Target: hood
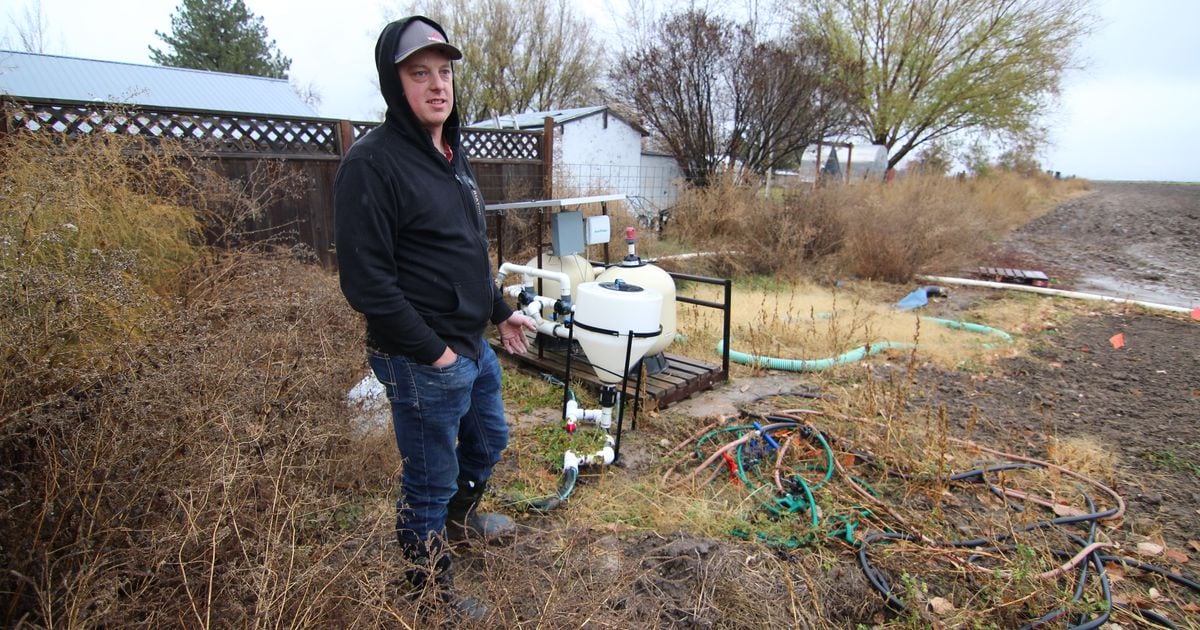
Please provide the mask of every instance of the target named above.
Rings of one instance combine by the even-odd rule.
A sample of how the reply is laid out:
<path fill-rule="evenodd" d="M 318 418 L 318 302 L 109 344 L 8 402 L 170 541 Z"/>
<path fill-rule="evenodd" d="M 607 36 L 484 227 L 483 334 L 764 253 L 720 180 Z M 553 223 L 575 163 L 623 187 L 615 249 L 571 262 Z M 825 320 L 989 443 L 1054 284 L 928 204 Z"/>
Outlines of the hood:
<path fill-rule="evenodd" d="M 407 102 L 393 59 L 400 37 L 406 26 L 414 20 L 421 20 L 429 24 L 445 35 L 444 29 L 432 19 L 422 16 L 412 16 L 391 22 L 381 32 L 375 48 L 375 57 L 381 93 L 387 105 L 386 119 L 388 123 L 397 127 L 405 134 L 431 142 L 429 134 L 419 123 Z M 451 112 L 443 128 L 445 138 L 457 152 L 459 145 L 459 120 L 458 99 L 456 93 Z"/>

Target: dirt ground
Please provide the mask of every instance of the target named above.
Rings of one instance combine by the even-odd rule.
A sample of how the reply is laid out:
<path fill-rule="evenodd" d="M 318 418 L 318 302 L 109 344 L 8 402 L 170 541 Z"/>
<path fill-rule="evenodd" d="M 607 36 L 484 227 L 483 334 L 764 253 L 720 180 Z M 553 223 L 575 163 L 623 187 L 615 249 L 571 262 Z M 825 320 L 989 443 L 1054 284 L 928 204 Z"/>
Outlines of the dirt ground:
<path fill-rule="evenodd" d="M 1200 184 L 1099 182 L 1093 184 L 1091 192 L 1060 205 L 1052 212 L 1031 222 L 1010 235 L 981 264 L 1042 270 L 1053 278 L 1053 287 L 1188 307 L 1200 306 L 1200 267 L 1195 258 L 1200 246 Z"/>
<path fill-rule="evenodd" d="M 1161 528 L 1165 540 L 1177 546 L 1200 537 L 1200 323 L 1185 316 L 1166 316 L 1139 309 L 1100 308 L 1051 335 L 1030 356 L 1007 361 L 1000 376 L 969 385 L 952 374 L 940 375 L 939 391 L 959 409 L 971 404 L 981 409 L 998 435 L 1051 428 L 1060 436 L 1089 436 L 1111 446 L 1130 485 L 1121 489 L 1130 504 L 1130 522 L 1142 534 Z M 1194 257 L 1200 245 L 1200 184 L 1094 183 L 1092 192 L 1070 201 L 1013 233 L 1000 246 L 1001 259 L 1024 262 L 1023 268 L 1045 270 L 1054 280 L 1052 287 L 1135 299 L 1191 308 L 1200 306 L 1200 266 Z M 1114 350 L 1108 339 L 1123 332 L 1126 347 Z"/>
<path fill-rule="evenodd" d="M 915 405 L 934 400 L 945 405 L 957 434 L 1031 457 L 1045 457 L 1051 441 L 1085 437 L 1113 456 L 1116 489 L 1129 504 L 1124 523 L 1110 534 L 1129 549 L 1145 539 L 1159 541 L 1168 548 L 1191 552 L 1193 567 L 1200 559 L 1188 542 L 1200 539 L 1200 323 L 1184 315 L 1085 301 L 1065 325 L 1042 334 L 1029 355 L 1005 359 L 984 374 L 920 369 Z M 1200 306 L 1200 266 L 1194 259 L 1200 240 L 1200 186 L 1138 183 L 1096 183 L 1091 190 L 1011 234 L 977 264 L 1042 270 L 1052 277 L 1052 287 L 1189 307 Z M 770 372 L 762 376 L 743 378 L 673 406 L 670 411 L 700 418 L 733 412 L 736 406 L 760 395 L 814 386 L 812 380 L 797 374 Z M 837 562 L 830 575 L 837 574 L 824 598 L 824 621 L 837 628 L 881 621 L 882 603 L 853 565 Z M 666 576 L 678 584 L 697 578 L 696 544 L 721 547 L 720 555 L 730 553 L 730 545 L 677 534 L 676 545 L 688 549 L 689 569 Z M 635 475 L 652 465 L 653 456 L 644 458 L 635 432 L 624 451 L 626 474 Z M 992 289 L 953 288 L 957 308 L 996 295 Z M 1126 346 L 1116 350 L 1108 339 L 1123 332 Z M 690 624 L 707 625 L 702 618 L 684 616 Z M 1195 581 L 1200 575 L 1184 567 L 1181 573 Z M 637 553 L 636 548 L 623 550 L 625 557 Z"/>

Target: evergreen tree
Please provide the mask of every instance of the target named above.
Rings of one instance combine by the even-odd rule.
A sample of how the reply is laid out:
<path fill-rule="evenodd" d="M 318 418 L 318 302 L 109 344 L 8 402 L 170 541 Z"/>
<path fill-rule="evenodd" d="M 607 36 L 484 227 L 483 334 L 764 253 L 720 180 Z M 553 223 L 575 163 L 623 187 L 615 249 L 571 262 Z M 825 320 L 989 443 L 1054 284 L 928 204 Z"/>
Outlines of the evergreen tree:
<path fill-rule="evenodd" d="M 149 46 L 152 61 L 161 65 L 286 79 L 292 61 L 275 49 L 275 40 L 270 40 L 262 18 L 249 11 L 242 0 L 182 0 L 172 19 L 172 33 L 166 34 L 158 31 L 154 32 L 170 49 L 164 52 Z"/>

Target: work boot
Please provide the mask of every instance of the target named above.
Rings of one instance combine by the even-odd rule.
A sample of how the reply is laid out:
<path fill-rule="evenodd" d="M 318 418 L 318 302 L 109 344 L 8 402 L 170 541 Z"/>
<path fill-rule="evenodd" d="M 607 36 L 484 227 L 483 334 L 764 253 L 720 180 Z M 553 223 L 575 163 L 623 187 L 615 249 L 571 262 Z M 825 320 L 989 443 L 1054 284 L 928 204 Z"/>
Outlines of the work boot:
<path fill-rule="evenodd" d="M 474 623 L 484 622 L 491 612 L 487 605 L 472 597 L 462 595 L 455 588 L 453 582 L 452 560 L 440 536 L 433 536 L 427 542 L 413 541 L 400 537 L 399 541 L 404 557 L 412 563 L 405 571 L 405 578 L 412 589 L 408 595 L 414 599 L 422 597 L 427 589 L 434 589 L 438 605 L 447 607 L 458 620 Z"/>
<path fill-rule="evenodd" d="M 476 508 L 486 489 L 486 482 L 460 481 L 457 493 L 449 500 L 446 526 L 448 539 L 453 543 L 463 542 L 471 538 L 477 538 L 490 542 L 513 537 L 516 532 L 516 523 L 510 518 L 502 514 L 494 513 L 478 513 Z"/>

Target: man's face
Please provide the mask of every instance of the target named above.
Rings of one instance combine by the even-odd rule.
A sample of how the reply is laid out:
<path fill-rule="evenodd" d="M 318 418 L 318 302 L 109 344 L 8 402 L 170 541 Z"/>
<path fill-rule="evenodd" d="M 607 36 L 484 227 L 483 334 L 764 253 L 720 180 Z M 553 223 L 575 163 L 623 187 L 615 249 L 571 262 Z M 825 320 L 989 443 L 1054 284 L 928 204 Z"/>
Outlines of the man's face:
<path fill-rule="evenodd" d="M 398 71 L 404 93 L 408 103 L 421 125 L 431 132 L 440 133 L 441 128 L 449 116 L 453 105 L 453 89 L 451 60 L 443 53 L 434 48 L 416 53 L 398 65 Z"/>

